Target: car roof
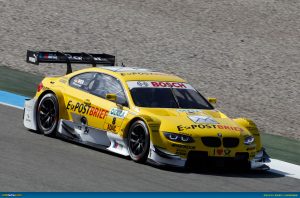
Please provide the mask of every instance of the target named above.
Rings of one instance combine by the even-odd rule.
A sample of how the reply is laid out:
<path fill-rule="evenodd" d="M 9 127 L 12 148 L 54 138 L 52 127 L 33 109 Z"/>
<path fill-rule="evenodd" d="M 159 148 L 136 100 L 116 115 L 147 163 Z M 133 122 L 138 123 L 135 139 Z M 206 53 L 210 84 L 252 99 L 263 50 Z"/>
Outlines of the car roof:
<path fill-rule="evenodd" d="M 136 67 L 125 67 L 113 66 L 109 67 L 105 66 L 107 67 L 94 67 L 86 69 L 80 70 L 81 71 L 91 71 L 100 72 L 112 75 L 126 81 L 158 81 L 179 82 L 186 82 L 185 80 L 177 76 L 172 74 L 168 74 L 160 72 L 158 72 L 148 69 Z"/>

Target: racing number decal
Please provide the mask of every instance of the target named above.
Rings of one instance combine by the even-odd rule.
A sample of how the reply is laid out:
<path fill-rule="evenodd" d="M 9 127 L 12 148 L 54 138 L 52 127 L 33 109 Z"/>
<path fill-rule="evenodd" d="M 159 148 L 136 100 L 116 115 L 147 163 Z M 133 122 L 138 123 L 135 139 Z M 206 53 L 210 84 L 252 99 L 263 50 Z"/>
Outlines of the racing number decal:
<path fill-rule="evenodd" d="M 112 123 L 114 126 L 116 122 L 116 118 L 114 116 Z"/>
<path fill-rule="evenodd" d="M 118 133 L 120 130 L 121 125 L 128 112 L 128 111 L 123 110 L 116 108 L 112 108 L 109 112 L 109 113 L 106 120 L 105 121 L 104 129 L 111 132 L 116 133 Z"/>

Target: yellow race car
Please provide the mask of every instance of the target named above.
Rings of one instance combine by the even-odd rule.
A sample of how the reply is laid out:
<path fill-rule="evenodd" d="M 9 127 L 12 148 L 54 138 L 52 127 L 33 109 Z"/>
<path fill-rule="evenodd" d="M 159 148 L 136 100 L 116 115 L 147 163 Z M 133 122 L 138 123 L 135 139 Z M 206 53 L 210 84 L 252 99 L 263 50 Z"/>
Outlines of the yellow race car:
<path fill-rule="evenodd" d="M 174 75 L 137 68 L 115 66 L 115 57 L 108 54 L 97 54 L 27 51 L 27 62 L 35 64 L 44 63 L 67 63 L 67 74 L 63 76 L 44 78 L 38 87 L 35 97 L 25 102 L 24 117 L 24 124 L 26 128 L 38 131 L 48 136 L 59 136 L 77 142 L 99 148 L 130 157 L 134 161 L 143 163 L 149 160 L 158 164 L 181 167 L 201 163 L 207 160 L 212 160 L 222 163 L 227 160 L 236 163 L 242 162 L 253 169 L 267 170 L 265 163 L 270 161 L 262 145 L 259 131 L 253 122 L 244 118 L 231 119 L 211 105 L 217 101 L 214 97 L 206 99 L 195 89 L 183 79 Z M 71 63 L 84 64 L 92 64 L 93 67 L 72 72 Z M 97 64 L 104 65 L 96 68 Z"/>

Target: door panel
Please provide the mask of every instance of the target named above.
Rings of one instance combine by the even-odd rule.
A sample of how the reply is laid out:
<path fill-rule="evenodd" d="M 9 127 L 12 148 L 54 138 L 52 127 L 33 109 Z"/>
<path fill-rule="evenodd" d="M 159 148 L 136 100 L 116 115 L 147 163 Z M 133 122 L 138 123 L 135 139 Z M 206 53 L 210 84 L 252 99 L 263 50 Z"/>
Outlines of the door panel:
<path fill-rule="evenodd" d="M 104 108 L 107 101 L 101 98 L 90 93 L 89 91 L 95 87 L 95 79 L 97 79 L 97 73 L 93 72 L 83 73 L 78 75 L 71 78 L 69 84 L 66 89 L 64 99 L 65 97 L 65 102 L 67 113 L 68 111 L 69 120 L 73 121 L 76 124 L 83 124 L 87 126 L 91 126 L 98 129 L 103 129 L 104 121 L 108 113 L 108 109 Z"/>
<path fill-rule="evenodd" d="M 109 131 L 113 133 L 119 133 L 123 121 L 128 112 L 128 107 L 126 111 L 124 106 L 124 110 L 122 110 L 117 107 L 117 103 L 121 103 L 123 104 L 127 102 L 123 89 L 119 81 L 115 78 L 111 76 L 99 73 L 93 72 L 95 73 L 88 73 L 80 74 L 74 77 L 70 81 L 70 86 L 67 87 L 65 91 L 65 103 L 67 112 L 69 116 L 69 120 L 73 121 L 76 126 L 83 125 L 86 131 L 86 126 L 99 129 L 99 133 Z M 107 93 L 116 94 L 117 96 L 117 101 L 113 102 L 105 99 Z"/>

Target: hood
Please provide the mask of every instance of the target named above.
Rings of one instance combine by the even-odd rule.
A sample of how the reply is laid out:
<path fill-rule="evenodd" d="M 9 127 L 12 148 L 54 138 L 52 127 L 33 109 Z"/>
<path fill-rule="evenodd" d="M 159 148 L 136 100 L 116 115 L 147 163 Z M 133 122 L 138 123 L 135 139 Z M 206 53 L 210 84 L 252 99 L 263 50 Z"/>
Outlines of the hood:
<path fill-rule="evenodd" d="M 242 136 L 251 135 L 246 128 L 241 126 L 233 120 L 229 118 L 224 114 L 217 110 L 211 110 L 189 109 L 171 109 L 149 108 L 141 108 L 140 113 L 145 114 L 158 119 L 161 121 L 160 131 L 164 131 L 169 132 L 186 134 L 187 135 L 203 137 L 204 136 L 212 136 L 233 137 L 237 137 Z"/>

